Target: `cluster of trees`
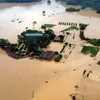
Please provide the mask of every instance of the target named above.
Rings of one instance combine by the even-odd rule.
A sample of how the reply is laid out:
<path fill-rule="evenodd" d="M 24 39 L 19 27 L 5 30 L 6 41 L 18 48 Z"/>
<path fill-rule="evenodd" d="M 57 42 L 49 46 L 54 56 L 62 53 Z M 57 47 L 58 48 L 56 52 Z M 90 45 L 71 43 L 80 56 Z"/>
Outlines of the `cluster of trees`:
<path fill-rule="evenodd" d="M 66 42 L 63 46 L 63 47 L 60 52 L 61 54 L 63 52 L 65 48 L 68 44 L 68 42 Z"/>
<path fill-rule="evenodd" d="M 49 29 L 47 30 L 45 30 L 44 33 L 40 32 L 42 31 L 32 30 L 27 30 L 21 33 L 21 35 L 18 35 L 18 52 L 16 52 L 17 55 L 21 55 L 20 54 L 24 56 L 24 55 L 28 55 L 32 56 L 36 55 L 41 57 L 41 56 L 43 52 L 42 48 L 46 48 L 50 43 L 53 38 L 54 40 L 55 35 L 53 31 L 54 30 Z M 37 34 L 38 33 L 44 34 L 44 35 L 40 37 L 36 37 L 34 38 L 32 37 L 28 38 L 30 37 L 25 37 L 25 34 L 28 34 L 26 33 L 31 34 Z"/>
<path fill-rule="evenodd" d="M 13 2 L 18 3 L 31 2 L 36 2 L 41 0 L 0 0 L 0 2 Z"/>
<path fill-rule="evenodd" d="M 17 51 L 18 49 L 17 43 L 11 43 L 6 39 L 1 38 L 0 41 L 0 48 L 4 49 L 7 48 L 12 52 L 13 52 L 13 53 Z"/>
<path fill-rule="evenodd" d="M 64 2 L 65 2 L 70 5 L 81 5 L 82 9 L 85 9 L 87 7 L 92 7 L 92 8 L 97 10 L 97 13 L 100 13 L 100 0 L 60 0 Z"/>
<path fill-rule="evenodd" d="M 79 24 L 80 30 L 85 30 L 88 25 L 86 24 L 79 23 L 81 24 Z"/>
<path fill-rule="evenodd" d="M 43 53 L 43 52 L 42 48 L 46 48 L 51 41 L 53 38 L 54 40 L 55 35 L 53 31 L 54 30 L 49 29 L 47 31 L 46 29 L 44 33 L 40 32 L 42 31 L 32 30 L 27 30 L 22 32 L 20 36 L 19 34 L 18 37 L 17 43 L 14 44 L 9 42 L 8 40 L 4 39 L 0 39 L 0 46 L 2 49 L 6 48 L 12 52 L 10 53 L 16 54 L 14 55 L 19 57 L 28 56 L 32 56 L 36 55 L 40 58 L 42 57 Z M 32 37 L 27 37 L 24 35 L 28 33 L 29 34 L 38 34 L 36 33 L 44 34 L 43 36 L 39 37 L 34 37 L 36 38 Z"/>
<path fill-rule="evenodd" d="M 84 32 L 80 32 L 80 37 L 82 40 L 86 40 L 89 44 L 90 43 L 95 46 L 100 46 L 100 39 L 91 39 L 87 37 L 87 39 L 84 35 Z"/>
<path fill-rule="evenodd" d="M 96 39 L 94 38 L 92 39 L 84 36 L 84 31 L 88 25 L 86 24 L 79 23 L 81 24 L 79 24 L 80 28 L 80 35 L 79 35 L 82 40 L 85 40 L 89 43 L 95 46 L 100 46 L 100 39 Z"/>
<path fill-rule="evenodd" d="M 57 37 L 60 37 L 60 41 L 59 42 L 63 43 L 63 42 L 65 35 L 60 35 Z"/>
<path fill-rule="evenodd" d="M 71 12 L 77 11 L 79 11 L 81 10 L 73 7 L 71 7 L 64 10 Z"/>
<path fill-rule="evenodd" d="M 8 47 L 10 44 L 10 42 L 6 39 L 1 38 L 0 41 L 0 46 L 1 48 Z"/>

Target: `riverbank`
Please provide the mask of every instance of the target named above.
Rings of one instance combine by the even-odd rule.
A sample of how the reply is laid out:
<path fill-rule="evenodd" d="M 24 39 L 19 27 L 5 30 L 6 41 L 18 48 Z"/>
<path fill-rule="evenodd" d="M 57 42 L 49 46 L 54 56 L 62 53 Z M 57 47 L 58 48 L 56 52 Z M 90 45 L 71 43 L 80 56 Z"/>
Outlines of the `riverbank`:
<path fill-rule="evenodd" d="M 92 58 L 88 55 L 84 55 L 80 53 L 82 46 L 80 45 L 90 45 L 81 41 L 79 35 L 79 31 L 73 30 L 72 31 L 68 31 L 72 34 L 68 36 L 66 41 L 77 46 L 74 49 L 67 46 L 62 54 L 63 54 L 63 56 L 62 60 L 58 63 L 57 63 L 53 61 L 50 62 L 46 61 L 40 61 L 35 59 L 31 60 L 27 58 L 18 60 L 13 59 L 7 56 L 5 52 L 4 51 L 0 49 L 0 84 L 0 89 L 3 91 L 0 91 L 0 100 L 41 100 L 39 99 L 48 100 L 68 100 L 72 100 L 71 96 L 69 95 L 73 94 L 75 95 L 77 99 L 84 100 L 100 100 L 100 95 L 99 97 L 100 89 L 100 85 L 99 87 L 100 81 L 100 68 L 97 62 L 100 61 L 100 51 L 95 58 Z M 5 38 L 11 41 L 12 42 L 16 43 L 17 39 L 17 35 L 21 33 L 27 27 L 30 29 L 40 29 L 40 26 L 46 23 L 56 24 L 56 25 L 53 29 L 56 35 L 61 35 L 60 31 L 69 26 L 65 25 L 58 25 L 59 22 L 63 22 L 78 23 L 84 23 L 89 24 L 89 25 L 85 31 L 85 36 L 91 38 L 99 38 L 100 36 L 100 18 L 97 16 L 94 17 L 94 12 L 90 11 L 91 12 L 87 11 L 88 15 L 90 14 L 92 16 L 86 16 L 82 16 L 77 13 L 66 13 L 65 11 L 65 7 L 62 6 L 59 2 L 51 1 L 51 5 L 47 5 L 47 2 L 43 1 L 34 5 L 34 3 L 25 5 L 19 4 L 18 6 L 12 5 L 11 5 L 6 9 L 4 9 L 0 10 L 0 38 Z M 54 50 L 60 52 L 60 51 L 63 46 L 63 44 L 57 43 L 51 43 L 47 49 L 45 50 Z M 46 16 L 43 16 L 41 12 L 45 10 L 46 12 Z M 89 71 L 93 71 L 92 72 L 88 78 L 86 77 Z M 68 58 L 66 59 L 65 55 L 69 55 L 69 54 L 72 49 L 72 52 Z M 33 22 L 36 21 L 37 23 L 34 27 L 32 23 Z M 85 69 L 87 71 L 86 72 L 85 76 L 82 76 Z M 22 22 L 23 23 L 18 23 L 17 19 L 21 20 Z M 75 33 L 75 39 L 72 38 Z M 14 22 L 10 21 L 14 19 Z M 40 8 L 40 4 L 41 6 L 41 11 Z M 6 16 L 8 17 L 3 17 Z"/>
<path fill-rule="evenodd" d="M 87 7 L 86 9 L 82 9 L 78 12 L 77 13 L 83 16 L 92 17 L 100 17 L 100 14 L 96 13 L 96 10 L 94 10 L 91 8 Z M 67 3 L 62 2 L 62 5 L 66 8 L 68 8 L 73 7 L 77 9 L 81 8 L 81 6 L 69 5 L 65 4 Z M 70 11 L 70 13 L 71 13 L 71 12 Z"/>

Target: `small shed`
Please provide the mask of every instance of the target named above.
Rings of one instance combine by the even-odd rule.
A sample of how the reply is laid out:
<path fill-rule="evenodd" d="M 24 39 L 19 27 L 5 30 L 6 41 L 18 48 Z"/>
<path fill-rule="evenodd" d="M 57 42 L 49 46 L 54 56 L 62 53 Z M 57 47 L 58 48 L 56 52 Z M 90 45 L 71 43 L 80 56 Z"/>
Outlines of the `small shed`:
<path fill-rule="evenodd" d="M 60 37 L 59 36 L 55 36 L 53 41 L 56 42 L 60 42 Z"/>

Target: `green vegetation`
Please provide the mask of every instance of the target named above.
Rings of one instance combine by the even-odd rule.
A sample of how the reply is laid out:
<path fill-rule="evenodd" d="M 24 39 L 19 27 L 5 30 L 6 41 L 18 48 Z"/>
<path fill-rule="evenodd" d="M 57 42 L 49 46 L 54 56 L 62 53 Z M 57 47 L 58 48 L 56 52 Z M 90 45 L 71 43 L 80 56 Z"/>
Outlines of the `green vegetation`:
<path fill-rule="evenodd" d="M 63 47 L 60 52 L 61 54 L 63 52 L 65 48 L 68 44 L 68 42 L 66 42 L 63 46 Z"/>
<path fill-rule="evenodd" d="M 16 42 L 15 44 L 13 43 L 12 42 L 9 46 L 10 51 L 13 52 L 15 51 L 15 53 L 18 49 Z"/>
<path fill-rule="evenodd" d="M 66 4 L 73 5 L 81 5 L 82 9 L 85 9 L 87 7 L 91 7 L 93 9 L 97 10 L 98 13 L 100 13 L 100 9 L 99 11 L 100 7 L 100 0 L 60 0 L 62 1 L 66 3 Z"/>
<path fill-rule="evenodd" d="M 65 29 L 59 32 L 64 32 L 72 30 L 76 30 L 80 29 L 76 27 L 78 26 L 70 26 L 70 27 Z"/>
<path fill-rule="evenodd" d="M 95 46 L 100 46 L 100 39 L 94 39 L 86 38 L 86 40 L 90 43 Z"/>
<path fill-rule="evenodd" d="M 93 39 L 87 38 L 84 36 L 84 32 L 80 32 L 80 38 L 83 40 L 85 40 L 89 43 L 95 46 L 100 46 L 100 39 Z"/>
<path fill-rule="evenodd" d="M 7 47 L 11 44 L 10 43 L 7 39 L 2 39 L 4 38 L 0 39 L 0 46 L 1 48 L 6 47 Z"/>
<path fill-rule="evenodd" d="M 52 39 L 54 39 L 55 35 L 53 31 L 54 30 L 49 29 L 47 30 L 45 30 L 44 33 L 40 31 L 34 30 L 27 30 L 22 32 L 21 35 L 18 35 L 18 39 L 16 44 L 13 44 L 8 41 L 9 40 L 4 39 L 0 39 L 0 47 L 4 49 L 5 50 L 7 50 L 7 53 L 10 53 L 12 57 L 12 52 L 13 54 L 13 58 L 19 58 L 25 56 L 31 56 L 31 57 L 35 55 L 39 57 L 39 58 L 43 58 L 42 57 L 44 50 L 43 52 L 42 48 L 46 48 L 51 42 Z M 38 37 L 26 37 L 27 32 L 29 34 L 42 34 L 44 35 L 40 37 L 36 36 Z"/>
<path fill-rule="evenodd" d="M 62 54 L 58 54 L 56 58 L 55 59 L 54 58 L 55 62 L 59 62 L 61 60 L 62 56 Z"/>
<path fill-rule="evenodd" d="M 63 43 L 63 38 L 64 40 L 65 35 L 59 35 L 60 39 L 59 43 L 60 42 Z"/>
<path fill-rule="evenodd" d="M 64 10 L 71 12 L 79 11 L 81 10 L 73 7 L 71 7 Z"/>
<path fill-rule="evenodd" d="M 79 24 L 80 30 L 85 30 L 88 25 L 86 24 L 79 23 L 81 24 Z"/>
<path fill-rule="evenodd" d="M 45 24 L 41 26 L 41 28 L 46 29 L 47 28 L 51 28 L 57 25 L 53 24 Z"/>
<path fill-rule="evenodd" d="M 88 46 L 84 46 L 82 50 L 81 51 L 81 52 L 86 54 L 90 53 L 91 55 L 91 57 L 95 57 L 99 51 L 100 49 L 100 48 L 96 47 Z"/>
<path fill-rule="evenodd" d="M 82 40 L 86 40 L 85 35 L 84 37 L 84 32 L 80 32 L 80 35 L 79 35 Z"/>

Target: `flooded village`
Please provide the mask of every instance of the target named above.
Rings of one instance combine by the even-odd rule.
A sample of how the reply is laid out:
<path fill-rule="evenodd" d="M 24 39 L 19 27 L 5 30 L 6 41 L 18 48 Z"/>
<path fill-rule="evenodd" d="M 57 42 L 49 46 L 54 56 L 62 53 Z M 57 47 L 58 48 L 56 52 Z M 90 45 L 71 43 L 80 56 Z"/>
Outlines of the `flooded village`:
<path fill-rule="evenodd" d="M 1 45 L 0 52 L 0 90 L 1 88 L 0 95 L 0 100 L 100 100 L 99 93 L 100 95 L 100 27 L 99 29 L 100 23 L 100 14 L 97 14 L 95 10 L 91 10 L 90 8 L 85 9 L 78 12 L 67 12 L 65 9 L 71 6 L 65 4 L 59 1 L 51 0 L 51 4 L 49 6 L 46 0 L 41 0 L 43 1 L 32 3 L 6 3 L 0 4 L 0 47 Z M 3 45 L 4 41 L 6 44 Z"/>

